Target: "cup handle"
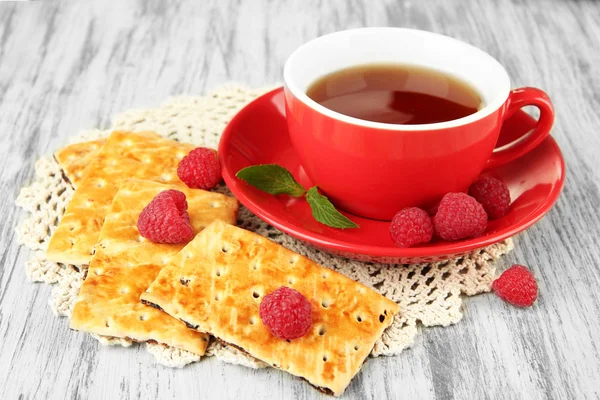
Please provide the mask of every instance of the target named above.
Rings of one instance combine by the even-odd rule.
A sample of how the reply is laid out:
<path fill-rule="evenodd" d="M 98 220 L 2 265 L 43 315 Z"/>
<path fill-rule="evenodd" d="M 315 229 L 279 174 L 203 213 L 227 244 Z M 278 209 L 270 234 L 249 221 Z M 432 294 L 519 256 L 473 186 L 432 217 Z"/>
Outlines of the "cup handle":
<path fill-rule="evenodd" d="M 509 95 L 506 111 L 503 120 L 507 120 L 517 111 L 525 106 L 536 106 L 540 111 L 540 116 L 534 129 L 523 136 L 495 151 L 489 160 L 486 169 L 494 168 L 510 162 L 522 156 L 532 150 L 537 146 L 548 136 L 554 121 L 554 111 L 553 106 L 547 94 L 543 91 L 539 89 L 531 87 L 525 87 L 512 90 Z"/>

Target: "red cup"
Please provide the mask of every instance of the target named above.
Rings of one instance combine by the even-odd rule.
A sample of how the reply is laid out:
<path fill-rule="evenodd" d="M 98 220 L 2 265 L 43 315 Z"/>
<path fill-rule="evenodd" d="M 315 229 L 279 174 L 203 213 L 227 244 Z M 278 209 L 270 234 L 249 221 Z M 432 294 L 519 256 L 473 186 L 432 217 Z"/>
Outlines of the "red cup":
<path fill-rule="evenodd" d="M 522 156 L 540 144 L 549 133 L 554 119 L 553 105 L 542 90 L 529 87 L 511 90 L 507 72 L 492 56 L 470 45 L 452 38 L 424 31 L 400 28 L 361 28 L 325 35 L 309 42 L 297 49 L 288 59 L 284 68 L 286 115 L 291 141 L 309 178 L 339 207 L 354 214 L 373 219 L 390 220 L 397 211 L 410 206 L 431 207 L 446 193 L 466 191 L 483 170 L 500 166 Z M 385 124 L 358 119 L 332 111 L 309 98 L 305 93 L 311 84 L 324 75 L 349 67 L 372 63 L 393 63 L 423 66 L 460 78 L 478 91 L 484 104 L 480 110 L 466 117 L 446 122 L 416 125 Z M 541 112 L 536 128 L 511 143 L 495 148 L 503 121 L 523 106 L 536 106 Z"/>

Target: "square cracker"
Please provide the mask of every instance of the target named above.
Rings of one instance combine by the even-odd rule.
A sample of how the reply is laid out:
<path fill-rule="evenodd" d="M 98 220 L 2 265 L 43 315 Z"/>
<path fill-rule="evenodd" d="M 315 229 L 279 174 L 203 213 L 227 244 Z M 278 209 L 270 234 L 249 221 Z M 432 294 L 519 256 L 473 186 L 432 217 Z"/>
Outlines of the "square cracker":
<path fill-rule="evenodd" d="M 227 224 L 221 221 L 215 221 L 192 240 L 182 251 L 172 258 L 141 298 L 146 304 L 156 305 L 199 331 L 211 333 L 219 339 L 238 347 L 260 360 L 305 379 L 318 388 L 337 395 L 341 394 L 361 367 L 376 341 L 390 324 L 398 310 L 397 304 L 374 291 L 336 272 L 323 267 L 259 235 Z M 288 286 L 302 293 L 312 305 L 312 325 L 307 335 L 289 342 L 274 337 L 260 319 L 259 308 L 262 297 L 282 286 Z"/>
<path fill-rule="evenodd" d="M 167 260 L 181 250 L 186 244 L 156 244 L 140 236 L 136 226 L 139 213 L 159 192 L 168 189 L 178 189 L 186 195 L 191 224 L 196 234 L 217 218 L 235 224 L 238 207 L 237 200 L 217 193 L 141 180 L 130 180 L 122 186 L 116 195 L 101 231 L 96 249 L 72 313 L 70 328 L 78 330 L 113 337 L 125 337 L 138 341 L 152 340 L 199 354 L 204 354 L 209 335 L 188 329 L 184 323 L 159 310 L 141 303 L 140 296 L 155 279 Z"/>
<path fill-rule="evenodd" d="M 152 137 L 145 134 L 115 131 L 109 137 L 88 168 L 50 241 L 46 255 L 49 260 L 62 263 L 78 265 L 89 264 L 101 228 L 114 196 L 123 182 L 130 178 L 147 179 L 185 186 L 177 177 L 177 167 L 180 160 L 192 150 L 195 146 L 157 137 Z"/>
<path fill-rule="evenodd" d="M 103 138 L 97 140 L 77 143 L 66 146 L 55 152 L 54 156 L 63 171 L 64 175 L 76 189 L 79 183 L 85 175 L 86 169 L 98 154 L 107 139 Z M 139 135 L 151 137 L 161 137 L 157 133 L 148 131 L 136 133 Z"/>

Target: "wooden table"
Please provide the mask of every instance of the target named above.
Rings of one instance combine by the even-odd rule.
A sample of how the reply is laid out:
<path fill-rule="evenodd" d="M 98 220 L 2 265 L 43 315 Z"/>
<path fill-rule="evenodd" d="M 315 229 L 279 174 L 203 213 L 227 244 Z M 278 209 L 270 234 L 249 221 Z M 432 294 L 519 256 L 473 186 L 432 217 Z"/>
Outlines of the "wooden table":
<path fill-rule="evenodd" d="M 47 304 L 51 287 L 28 283 L 23 269 L 29 252 L 17 245 L 13 230 L 23 215 L 13 204 L 21 186 L 32 180 L 34 160 L 64 144 L 67 137 L 82 129 L 107 126 L 113 114 L 129 108 L 156 105 L 172 94 L 200 94 L 225 82 L 235 81 L 254 86 L 280 82 L 286 56 L 305 41 L 329 32 L 359 26 L 400 26 L 430 30 L 465 40 L 489 52 L 507 67 L 515 86 L 529 85 L 544 88 L 554 101 L 558 118 L 552 133 L 561 146 L 568 165 L 568 181 L 558 204 L 541 222 L 518 237 L 516 250 L 501 263 L 524 262 L 534 270 L 540 286 L 540 301 L 530 310 L 515 309 L 487 295 L 465 300 L 465 318 L 455 327 L 424 329 L 413 348 L 396 357 L 370 360 L 348 389 L 345 398 L 436 398 L 545 399 L 598 398 L 600 394 L 600 273 L 598 267 L 600 251 L 600 73 L 600 3 L 591 1 L 448 1 L 258 1 L 121 1 L 86 4 L 71 2 L 0 3 L 0 216 L 0 398 L 77 398 L 134 399 L 169 398 L 303 399 L 322 396 L 307 384 L 275 369 L 255 370 L 224 364 L 212 357 L 178 371 L 154 365 L 153 357 L 141 348 L 104 348 L 89 336 L 69 331 L 66 320 L 53 317 Z"/>

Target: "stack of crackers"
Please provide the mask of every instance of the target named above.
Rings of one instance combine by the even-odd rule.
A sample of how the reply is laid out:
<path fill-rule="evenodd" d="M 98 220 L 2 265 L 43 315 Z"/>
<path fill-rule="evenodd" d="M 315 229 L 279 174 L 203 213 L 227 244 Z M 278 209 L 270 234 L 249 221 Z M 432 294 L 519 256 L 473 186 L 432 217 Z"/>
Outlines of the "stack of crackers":
<path fill-rule="evenodd" d="M 238 208 L 237 200 L 221 194 L 187 187 L 177 176 L 177 163 L 196 146 L 165 139 L 152 132 L 135 133 L 114 131 L 108 139 L 67 146 L 54 155 L 76 191 L 58 227 L 51 238 L 47 252 L 48 259 L 65 264 L 88 265 L 87 274 L 72 313 L 70 325 L 72 329 L 110 337 L 125 338 L 140 342 L 153 341 L 201 355 L 205 352 L 211 338 L 233 346 L 266 363 L 305 379 L 314 386 L 327 393 L 340 395 L 361 367 L 376 341 L 390 324 L 398 310 L 397 304 L 366 287 L 340 274 L 323 267 L 257 234 L 235 227 Z M 177 189 L 186 195 L 191 225 L 196 235 L 188 244 L 158 244 L 140 236 L 137 227 L 138 216 L 157 194 L 167 189 Z M 262 297 L 283 286 L 290 287 L 303 294 L 312 305 L 312 325 L 308 333 L 301 338 L 287 341 L 275 337 L 261 321 L 259 311 Z"/>

